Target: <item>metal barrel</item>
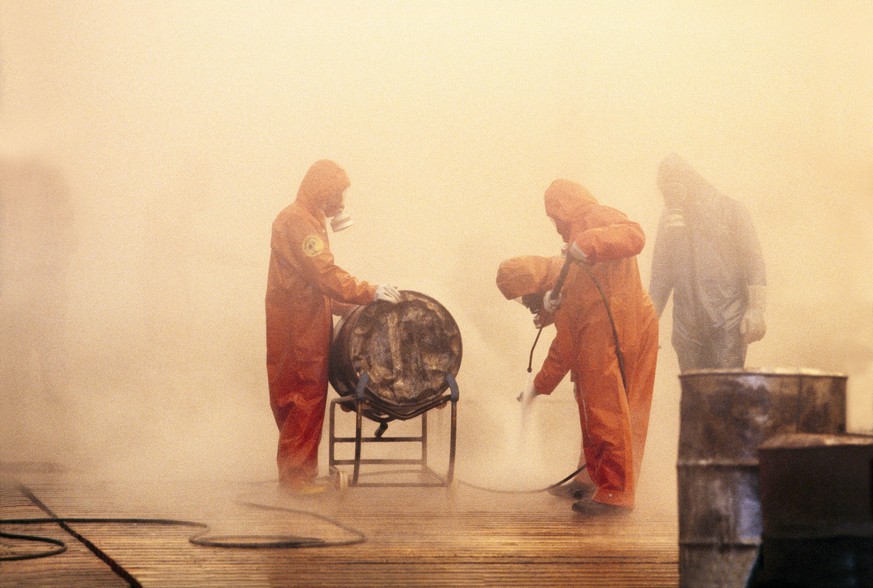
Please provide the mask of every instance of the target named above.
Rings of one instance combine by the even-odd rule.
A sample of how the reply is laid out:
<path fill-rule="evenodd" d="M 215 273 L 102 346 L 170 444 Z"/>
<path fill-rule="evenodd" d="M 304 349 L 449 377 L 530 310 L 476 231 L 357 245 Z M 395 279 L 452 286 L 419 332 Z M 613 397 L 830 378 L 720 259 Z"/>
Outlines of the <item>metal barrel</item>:
<path fill-rule="evenodd" d="M 329 381 L 340 396 L 353 396 L 361 373 L 366 372 L 369 378 L 366 391 L 381 402 L 394 407 L 412 407 L 423 404 L 448 388 L 446 373 L 457 376 L 462 356 L 462 343 L 459 329 L 453 317 L 439 302 L 421 293 L 404 290 L 398 303 L 378 301 L 353 309 L 336 327 L 329 358 Z"/>
<path fill-rule="evenodd" d="M 746 587 L 759 553 L 762 523 L 760 504 L 757 448 L 767 438 L 784 433 L 840 433 L 846 430 L 846 376 L 810 370 L 698 370 L 681 373 L 680 430 L 677 469 L 678 484 L 680 585 L 686 587 Z"/>
<path fill-rule="evenodd" d="M 873 586 L 873 435 L 845 434 L 788 434 L 775 436 L 759 447 L 760 502 L 763 521 L 761 555 L 757 569 L 749 586 L 753 588 L 776 586 L 852 587 Z"/>

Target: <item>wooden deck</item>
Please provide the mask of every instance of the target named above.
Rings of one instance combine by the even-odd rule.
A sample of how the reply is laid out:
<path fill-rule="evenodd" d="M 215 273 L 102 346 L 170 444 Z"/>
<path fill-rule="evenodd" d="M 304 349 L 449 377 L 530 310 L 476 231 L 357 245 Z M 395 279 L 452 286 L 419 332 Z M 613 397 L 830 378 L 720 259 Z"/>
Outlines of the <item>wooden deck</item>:
<path fill-rule="evenodd" d="M 291 498 L 277 491 L 274 482 L 98 481 L 81 474 L 25 467 L 14 471 L 0 471 L 0 516 L 4 519 L 46 517 L 47 511 L 61 518 L 152 518 L 186 520 L 209 525 L 211 536 L 259 536 L 292 535 L 339 542 L 356 540 L 355 531 L 367 536 L 364 542 L 341 546 L 252 549 L 198 546 L 188 541 L 203 529 L 145 523 L 69 523 L 69 532 L 55 523 L 1 526 L 3 531 L 57 538 L 68 546 L 67 552 L 45 558 L 0 562 L 0 586 L 26 586 L 586 586 L 654 587 L 678 585 L 678 533 L 675 512 L 657 512 L 642 505 L 622 519 L 584 520 L 570 510 L 571 501 L 545 493 L 501 494 L 486 492 L 461 484 L 452 493 L 445 488 L 359 487 L 314 498 Z M 50 545 L 0 538 L 0 554 L 21 554 L 49 550 Z M 307 513 L 330 517 L 346 529 Z"/>

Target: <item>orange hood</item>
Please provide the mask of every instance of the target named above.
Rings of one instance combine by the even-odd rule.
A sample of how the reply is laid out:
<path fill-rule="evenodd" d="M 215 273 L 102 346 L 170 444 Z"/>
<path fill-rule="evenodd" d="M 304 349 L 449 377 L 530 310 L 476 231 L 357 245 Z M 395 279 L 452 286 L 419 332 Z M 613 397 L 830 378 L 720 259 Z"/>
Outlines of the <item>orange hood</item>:
<path fill-rule="evenodd" d="M 571 227 L 582 219 L 587 210 L 593 205 L 597 204 L 597 201 L 591 193 L 580 184 L 564 179 L 558 179 L 553 182 L 545 192 L 545 205 L 546 213 L 555 223 L 558 230 L 565 242 L 569 242 Z"/>
<path fill-rule="evenodd" d="M 501 263 L 498 269 L 496 281 L 498 288 L 507 300 L 512 300 L 529 294 L 544 293 L 553 287 L 561 270 L 563 263 L 563 259 L 557 256 L 549 257 L 532 255 L 512 258 Z"/>
<path fill-rule="evenodd" d="M 297 201 L 314 215 L 318 216 L 323 213 L 324 206 L 331 195 L 338 191 L 345 190 L 350 185 L 350 181 L 345 171 L 335 162 L 328 160 L 319 160 L 309 168 L 300 185 L 297 195 Z"/>

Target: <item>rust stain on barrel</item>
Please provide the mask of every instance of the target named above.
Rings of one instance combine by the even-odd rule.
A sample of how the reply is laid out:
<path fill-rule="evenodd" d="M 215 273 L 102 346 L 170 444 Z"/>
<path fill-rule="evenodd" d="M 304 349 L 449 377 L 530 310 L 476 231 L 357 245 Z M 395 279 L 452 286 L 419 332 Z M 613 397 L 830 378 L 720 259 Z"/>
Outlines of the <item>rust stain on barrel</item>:
<path fill-rule="evenodd" d="M 369 377 L 368 391 L 384 401 L 401 407 L 421 403 L 443 392 L 447 387 L 445 376 L 449 373 L 456 376 L 460 367 L 462 352 L 461 335 L 454 318 L 439 302 L 421 293 L 403 290 L 401 302 L 394 304 L 382 301 L 355 308 L 338 326 L 331 349 L 330 362 L 330 383 L 341 396 L 353 395 L 360 374 L 366 372 Z"/>

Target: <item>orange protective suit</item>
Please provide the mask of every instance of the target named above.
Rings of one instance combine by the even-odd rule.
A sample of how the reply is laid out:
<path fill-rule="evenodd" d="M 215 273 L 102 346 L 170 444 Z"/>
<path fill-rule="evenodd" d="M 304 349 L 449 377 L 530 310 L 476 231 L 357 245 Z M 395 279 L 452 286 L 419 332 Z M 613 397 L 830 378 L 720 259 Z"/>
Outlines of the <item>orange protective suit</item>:
<path fill-rule="evenodd" d="M 355 278 L 335 264 L 329 245 L 324 212 L 329 201 L 334 203 L 350 183 L 345 171 L 332 161 L 322 160 L 312 165 L 301 182 L 295 201 L 279 213 L 272 225 L 271 250 L 265 305 L 266 309 L 267 366 L 271 407 L 280 432 L 277 455 L 280 485 L 298 489 L 315 479 L 318 472 L 318 451 L 326 405 L 328 381 L 328 356 L 333 333 L 332 301 L 363 305 L 374 300 L 376 287 Z"/>
<path fill-rule="evenodd" d="M 580 415 L 584 453 L 589 475 L 597 487 L 593 501 L 632 508 L 646 440 L 658 349 L 658 320 L 650 300 L 642 286 L 635 256 L 642 250 L 645 240 L 642 228 L 618 210 L 599 205 L 592 195 L 581 185 L 565 180 L 555 180 L 545 194 L 546 211 L 566 243 L 576 243 L 588 258 L 589 270 L 600 286 L 609 305 L 622 353 L 627 389 L 623 383 L 609 315 L 596 284 L 584 269 L 576 264 L 571 266 L 562 290 L 562 302 L 554 316 L 556 334 L 542 367 L 534 381 L 537 394 L 550 394 L 570 371 Z M 539 291 L 553 288 L 557 261 L 553 258 L 542 258 L 531 268 L 540 279 L 533 280 Z"/>
<path fill-rule="evenodd" d="M 509 300 L 518 300 L 539 316 L 540 325 L 545 326 L 560 323 L 566 328 L 566 315 L 560 306 L 552 315 L 541 309 L 538 311 L 524 303 L 529 295 L 539 303 L 544 295 L 555 287 L 565 261 L 564 257 L 527 255 L 508 259 L 501 263 L 498 269 L 496 281 L 499 290 Z M 587 480 L 590 476 L 583 471 L 575 475 L 575 480 L 584 485 L 590 484 Z M 586 464 L 583 439 L 580 452 L 579 467 Z"/>

